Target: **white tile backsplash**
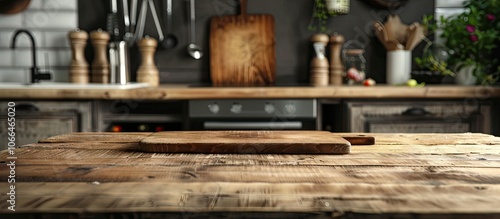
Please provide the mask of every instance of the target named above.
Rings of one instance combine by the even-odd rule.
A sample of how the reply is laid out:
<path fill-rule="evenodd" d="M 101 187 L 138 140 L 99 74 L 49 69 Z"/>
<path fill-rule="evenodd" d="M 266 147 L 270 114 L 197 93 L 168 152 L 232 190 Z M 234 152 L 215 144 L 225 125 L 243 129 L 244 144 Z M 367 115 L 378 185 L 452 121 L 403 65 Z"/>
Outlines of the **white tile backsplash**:
<path fill-rule="evenodd" d="M 0 27 L 3 28 L 18 28 L 23 26 L 23 21 L 24 17 L 22 13 L 17 13 L 19 14 L 7 15 L 0 15 Z"/>
<path fill-rule="evenodd" d="M 27 29 L 33 33 L 35 38 L 37 49 L 37 64 L 40 70 L 47 70 L 47 67 L 53 73 L 51 81 L 68 82 L 68 70 L 71 60 L 71 53 L 69 41 L 67 38 L 67 32 L 78 27 L 78 0 L 32 0 L 27 11 L 13 15 L 0 15 L 0 82 L 27 82 L 29 78 L 29 69 L 32 65 L 31 44 L 28 37 L 24 34 L 20 35 L 17 39 L 15 50 L 10 49 L 10 45 L 14 31 L 17 29 Z"/>
<path fill-rule="evenodd" d="M 435 2 L 436 8 L 449 7 L 463 7 L 463 2 L 464 4 L 465 0 L 436 0 Z"/>
<path fill-rule="evenodd" d="M 77 9 L 77 1 L 73 0 L 46 0 L 45 2 L 44 0 L 43 8 L 46 10 L 56 11 L 61 10 L 72 10 L 76 11 Z"/>
<path fill-rule="evenodd" d="M 71 51 L 63 49 L 61 50 L 37 50 L 37 66 L 41 69 L 46 69 L 48 65 L 48 67 L 68 67 L 71 63 Z M 32 67 L 32 54 L 31 50 L 27 49 L 12 51 L 11 56 L 15 57 L 12 60 L 12 67 Z"/>
<path fill-rule="evenodd" d="M 7 68 L 2 70 L 0 74 L 0 82 L 10 82 L 27 83 L 30 81 L 30 68 Z M 45 80 L 48 82 L 67 82 L 69 81 L 68 72 L 68 68 L 53 68 L 55 69 L 50 69 L 50 70 L 52 77 L 50 80 Z M 44 71 L 47 69 L 40 69 Z"/>
<path fill-rule="evenodd" d="M 63 29 L 70 30 L 76 28 L 78 24 L 78 18 L 77 13 L 64 11 L 60 12 L 42 11 L 27 11 L 26 14 L 26 28 L 41 29 Z"/>
<path fill-rule="evenodd" d="M 49 66 L 64 67 L 68 67 L 71 63 L 71 51 L 69 50 L 58 50 L 54 51 L 48 51 L 42 52 L 43 59 L 45 62 L 48 57 L 49 61 L 48 59 Z M 46 62 L 42 63 L 45 64 L 45 63 Z"/>
<path fill-rule="evenodd" d="M 44 33 L 44 40 L 45 40 L 44 44 L 46 47 L 65 48 L 70 48 L 70 43 L 68 37 L 68 31 L 48 31 Z"/>
<path fill-rule="evenodd" d="M 38 10 L 43 8 L 43 2 L 45 1 L 35 0 L 34 1 L 30 1 L 30 5 L 28 6 L 28 10 Z"/>
<path fill-rule="evenodd" d="M 11 38 L 13 31 L 0 31 L 0 47 L 1 49 L 5 49 L 10 48 L 11 40 Z"/>
<path fill-rule="evenodd" d="M 11 67 L 13 62 L 13 58 L 12 51 L 8 49 L 3 49 L 1 50 L 0 51 L 0 68 L 2 73 L 0 73 L 0 75 L 6 74 L 3 71 L 2 67 Z"/>
<path fill-rule="evenodd" d="M 445 18 L 458 14 L 462 13 L 465 9 L 463 8 L 436 8 L 435 14 L 436 12 L 436 18 L 440 19 L 441 16 L 445 17 Z"/>
<path fill-rule="evenodd" d="M 2 68 L 0 75 L 0 82 L 19 82 L 23 83 L 28 82 L 30 71 L 28 68 L 23 69 L 19 68 Z"/>

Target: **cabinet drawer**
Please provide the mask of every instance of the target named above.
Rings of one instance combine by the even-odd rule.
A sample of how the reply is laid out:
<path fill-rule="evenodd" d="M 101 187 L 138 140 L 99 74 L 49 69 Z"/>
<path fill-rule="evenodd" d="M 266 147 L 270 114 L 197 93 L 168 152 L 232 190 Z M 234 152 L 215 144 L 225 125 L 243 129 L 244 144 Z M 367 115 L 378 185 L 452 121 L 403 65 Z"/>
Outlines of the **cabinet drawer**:
<path fill-rule="evenodd" d="M 418 101 L 414 102 L 346 102 L 347 120 L 348 131 L 353 132 L 403 133 L 449 133 L 476 132 L 491 133 L 490 117 L 491 106 L 485 103 L 468 104 L 463 101 Z"/>
<path fill-rule="evenodd" d="M 13 101 L 15 109 L 15 117 L 16 146 L 21 146 L 26 144 L 38 142 L 40 140 L 48 137 L 72 132 L 87 131 L 92 131 L 91 116 L 91 101 Z M 7 101 L 0 101 L 0 124 L 7 124 L 7 109 L 9 105 Z M 7 125 L 0 125 L 0 149 L 6 149 L 7 142 Z"/>
<path fill-rule="evenodd" d="M 56 113 L 36 112 L 22 112 L 16 113 L 15 120 L 16 146 L 20 146 L 31 143 L 37 142 L 41 139 L 56 135 L 79 131 L 78 127 L 79 121 L 79 114 L 75 111 L 60 111 Z M 1 142 L 6 143 L 8 135 L 7 126 L 0 126 L 0 136 Z M 7 119 L 5 115 L 0 118 L 0 124 L 7 124 Z M 7 148 L 5 144 L 2 144 L 2 150 Z"/>

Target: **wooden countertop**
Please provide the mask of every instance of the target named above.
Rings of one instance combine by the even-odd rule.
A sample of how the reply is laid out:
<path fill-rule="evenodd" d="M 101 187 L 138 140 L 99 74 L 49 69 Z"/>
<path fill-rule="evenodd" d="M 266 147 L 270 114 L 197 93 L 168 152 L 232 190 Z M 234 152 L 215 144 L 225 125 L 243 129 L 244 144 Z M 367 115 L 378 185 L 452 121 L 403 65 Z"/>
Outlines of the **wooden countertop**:
<path fill-rule="evenodd" d="M 6 150 L 0 152 L 1 193 L 0 214 L 9 213 L 7 198 L 9 166 L 4 164 L 14 160 L 6 157 L 16 156 L 15 176 L 16 214 L 39 214 L 43 217 L 52 213 L 89 218 L 108 218 L 118 215 L 122 218 L 213 218 L 227 216 L 253 218 L 330 218 L 336 216 L 340 218 L 500 218 L 500 138 L 484 134 L 372 134 L 376 139 L 376 145 L 352 146 L 351 154 L 343 155 L 200 154 L 174 154 L 144 153 L 138 151 L 138 142 L 150 133 L 73 133 L 49 138 L 17 149 L 10 156 Z"/>
<path fill-rule="evenodd" d="M 391 86 L 383 85 L 379 85 L 371 87 L 357 86 L 338 86 L 316 87 L 309 86 L 271 87 L 199 87 L 180 84 L 165 84 L 154 88 L 141 88 L 124 90 L 102 89 L 86 89 L 82 90 L 74 89 L 2 89 L 0 86 L 0 98 L 6 99 L 140 99 L 163 100 L 197 99 L 261 98 L 476 98 L 483 99 L 500 97 L 500 87 L 470 86 L 430 85 L 423 87 Z"/>

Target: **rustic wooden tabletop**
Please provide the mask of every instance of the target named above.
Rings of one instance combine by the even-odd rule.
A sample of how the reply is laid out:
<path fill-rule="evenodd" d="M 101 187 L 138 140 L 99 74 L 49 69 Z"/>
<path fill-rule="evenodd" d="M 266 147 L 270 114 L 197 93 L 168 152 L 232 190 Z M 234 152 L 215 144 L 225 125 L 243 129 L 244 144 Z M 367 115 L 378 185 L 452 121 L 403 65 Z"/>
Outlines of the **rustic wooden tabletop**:
<path fill-rule="evenodd" d="M 500 218 L 500 138 L 484 134 L 465 133 L 461 134 L 372 134 L 376 140 L 376 145 L 352 145 L 350 154 L 330 155 L 226 154 L 194 154 L 148 153 L 139 151 L 138 142 L 152 133 L 73 133 L 49 138 L 36 143 L 0 152 L 0 189 L 0 218 L 17 218 L 24 216 L 31 218 L 79 218 L 228 218 L 409 218 Z"/>

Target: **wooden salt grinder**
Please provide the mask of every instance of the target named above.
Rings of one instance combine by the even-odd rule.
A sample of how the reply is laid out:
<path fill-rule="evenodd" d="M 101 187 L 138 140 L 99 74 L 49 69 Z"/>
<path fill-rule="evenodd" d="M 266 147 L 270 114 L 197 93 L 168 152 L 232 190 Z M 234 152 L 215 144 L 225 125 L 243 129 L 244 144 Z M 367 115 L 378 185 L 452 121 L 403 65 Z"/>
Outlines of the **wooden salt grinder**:
<path fill-rule="evenodd" d="M 146 37 L 138 41 L 138 44 L 141 55 L 141 63 L 138 69 L 137 74 L 137 82 L 147 83 L 153 86 L 159 86 L 159 72 L 154 61 L 154 56 L 156 49 L 157 45 L 157 41 L 153 38 L 146 36 Z"/>
<path fill-rule="evenodd" d="M 328 60 L 325 56 L 325 49 L 329 41 L 329 37 L 325 34 L 316 34 L 311 37 L 311 41 L 314 47 L 315 55 L 311 60 L 310 67 L 310 84 L 314 86 L 327 86 L 329 81 L 328 80 L 329 67 Z"/>
<path fill-rule="evenodd" d="M 341 56 L 341 52 L 342 44 L 344 43 L 344 39 L 343 35 L 335 34 L 330 37 L 330 84 L 335 85 L 342 85 L 344 71 L 344 67 L 342 63 Z"/>
<path fill-rule="evenodd" d="M 71 44 L 72 58 L 70 67 L 69 72 L 70 82 L 74 83 L 83 84 L 87 84 L 89 81 L 89 66 L 85 58 L 84 53 L 85 46 L 87 46 L 88 34 L 85 30 L 76 29 L 68 32 L 68 38 Z"/>
<path fill-rule="evenodd" d="M 92 82 L 97 83 L 102 83 L 106 84 L 109 83 L 110 68 L 107 56 L 108 51 L 107 50 L 108 43 L 110 39 L 110 36 L 108 32 L 102 30 L 102 29 L 91 31 L 90 36 L 94 50 L 94 59 L 92 63 Z"/>

